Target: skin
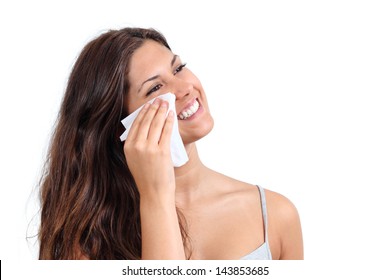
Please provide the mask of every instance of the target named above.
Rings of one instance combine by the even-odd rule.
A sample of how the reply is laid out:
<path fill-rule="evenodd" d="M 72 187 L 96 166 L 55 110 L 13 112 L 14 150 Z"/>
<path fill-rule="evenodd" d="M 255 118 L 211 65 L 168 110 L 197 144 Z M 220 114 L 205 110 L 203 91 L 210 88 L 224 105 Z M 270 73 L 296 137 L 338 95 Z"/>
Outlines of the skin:
<path fill-rule="evenodd" d="M 264 243 L 264 230 L 259 192 L 256 186 L 239 181 L 214 171 L 203 165 L 198 155 L 195 142 L 209 133 L 213 126 L 213 122 L 202 85 L 195 75 L 183 65 L 179 57 L 163 46 L 153 41 L 146 41 L 134 54 L 130 62 L 129 80 L 130 87 L 126 104 L 127 111 L 131 113 L 149 100 L 167 92 L 171 92 L 176 95 L 176 110 L 178 114 L 196 98 L 200 105 L 198 112 L 192 117 L 186 120 L 179 120 L 179 130 L 189 157 L 189 162 L 178 168 L 174 168 L 170 156 L 170 137 L 175 116 L 171 112 L 166 119 L 167 103 L 158 99 L 151 105 L 146 105 L 135 120 L 125 142 L 124 150 L 129 168 L 135 178 L 140 194 L 140 203 L 142 235 L 142 259 L 185 259 L 185 250 L 183 245 L 176 210 L 177 206 L 184 215 L 188 226 L 188 233 L 191 239 L 191 259 L 238 259 L 252 252 Z M 286 197 L 265 189 L 267 203 L 268 221 L 268 233 L 271 252 L 274 259 L 303 259 L 303 248 L 302 235 L 298 212 L 293 204 Z"/>

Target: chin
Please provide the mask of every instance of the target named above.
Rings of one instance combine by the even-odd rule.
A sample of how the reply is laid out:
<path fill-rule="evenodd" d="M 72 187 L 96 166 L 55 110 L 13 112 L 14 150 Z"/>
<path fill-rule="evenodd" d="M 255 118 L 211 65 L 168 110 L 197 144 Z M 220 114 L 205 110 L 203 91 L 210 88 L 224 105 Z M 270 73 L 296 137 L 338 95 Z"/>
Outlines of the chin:
<path fill-rule="evenodd" d="M 183 131 L 179 128 L 182 139 L 184 144 L 189 144 L 197 141 L 201 139 L 211 132 L 211 129 L 212 131 L 214 125 L 214 121 L 212 117 L 210 115 L 207 121 L 203 121 L 200 125 L 198 124 L 196 128 L 194 128 L 189 131 Z"/>

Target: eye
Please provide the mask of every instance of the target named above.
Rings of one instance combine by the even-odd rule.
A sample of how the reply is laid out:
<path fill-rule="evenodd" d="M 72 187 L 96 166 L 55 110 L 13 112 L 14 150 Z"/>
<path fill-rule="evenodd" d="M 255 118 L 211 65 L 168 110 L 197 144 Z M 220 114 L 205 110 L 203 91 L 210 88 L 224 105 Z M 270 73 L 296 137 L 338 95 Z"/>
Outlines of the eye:
<path fill-rule="evenodd" d="M 182 71 L 183 68 L 186 67 L 186 63 L 179 65 L 175 70 L 173 74 L 175 75 L 181 71 Z"/>
<path fill-rule="evenodd" d="M 152 88 L 147 92 L 146 96 L 148 96 L 155 92 L 159 90 L 162 86 L 161 84 L 158 84 Z"/>

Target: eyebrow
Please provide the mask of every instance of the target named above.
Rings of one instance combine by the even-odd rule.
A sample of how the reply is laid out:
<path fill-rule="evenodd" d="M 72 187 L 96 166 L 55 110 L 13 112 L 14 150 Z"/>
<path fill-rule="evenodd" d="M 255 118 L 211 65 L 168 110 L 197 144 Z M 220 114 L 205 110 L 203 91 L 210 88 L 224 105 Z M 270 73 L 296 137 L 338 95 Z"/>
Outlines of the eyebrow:
<path fill-rule="evenodd" d="M 174 56 L 171 61 L 171 68 L 173 66 L 175 62 L 178 57 L 178 55 L 174 55 Z"/>
<path fill-rule="evenodd" d="M 138 90 L 138 92 L 140 92 L 144 84 L 158 78 L 161 75 L 157 75 L 153 76 L 144 81 L 141 85 Z M 171 68 L 174 65 L 178 57 L 178 55 L 174 55 L 172 59 L 170 65 L 171 63 Z"/>

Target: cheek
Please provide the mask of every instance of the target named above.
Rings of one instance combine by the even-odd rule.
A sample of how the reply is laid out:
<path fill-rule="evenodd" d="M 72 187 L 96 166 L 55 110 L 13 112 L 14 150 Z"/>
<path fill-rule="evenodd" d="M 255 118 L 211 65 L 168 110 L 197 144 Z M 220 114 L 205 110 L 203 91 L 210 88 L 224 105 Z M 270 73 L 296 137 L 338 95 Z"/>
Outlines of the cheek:
<path fill-rule="evenodd" d="M 188 69 L 183 73 L 184 77 L 183 78 L 188 82 L 192 84 L 193 86 L 198 88 L 198 87 L 202 88 L 201 82 L 200 81 L 197 77 L 192 71 Z"/>
<path fill-rule="evenodd" d="M 204 106 L 207 111 L 209 111 L 208 103 L 206 94 L 200 81 L 195 75 L 192 75 L 190 79 L 188 80 L 187 81 L 191 83 L 194 87 L 194 89 L 195 89 L 200 93 L 202 101 L 202 105 Z"/>
<path fill-rule="evenodd" d="M 142 100 L 137 99 L 131 96 L 128 96 L 125 100 L 125 106 L 124 106 L 127 111 L 127 114 L 131 114 L 133 112 L 141 106 L 143 105 L 143 104 Z"/>

